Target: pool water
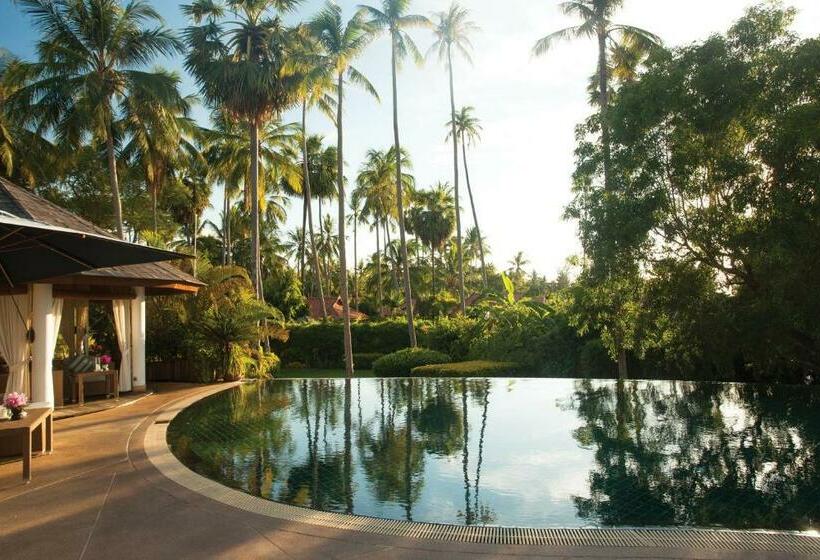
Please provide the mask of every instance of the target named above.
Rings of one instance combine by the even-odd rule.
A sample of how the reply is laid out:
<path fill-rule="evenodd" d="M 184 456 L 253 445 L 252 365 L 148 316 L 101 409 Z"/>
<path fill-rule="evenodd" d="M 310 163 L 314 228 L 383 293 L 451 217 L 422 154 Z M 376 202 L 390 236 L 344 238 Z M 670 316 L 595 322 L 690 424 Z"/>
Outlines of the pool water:
<path fill-rule="evenodd" d="M 541 527 L 638 526 L 683 526 L 803 530 L 820 529 L 820 391 L 809 387 L 654 381 L 605 381 L 556 379 L 357 379 L 353 380 L 286 380 L 244 385 L 200 401 L 179 414 L 169 427 L 169 441 L 175 456 L 198 473 L 262 498 L 320 510 L 396 519 L 455 524 Z"/>

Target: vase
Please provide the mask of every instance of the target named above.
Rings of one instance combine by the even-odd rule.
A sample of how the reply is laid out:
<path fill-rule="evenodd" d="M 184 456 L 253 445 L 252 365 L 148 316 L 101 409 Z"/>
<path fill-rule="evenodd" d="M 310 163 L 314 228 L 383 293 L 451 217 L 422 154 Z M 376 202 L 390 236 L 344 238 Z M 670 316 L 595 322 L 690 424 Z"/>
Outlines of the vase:
<path fill-rule="evenodd" d="M 23 409 L 21 408 L 14 408 L 10 409 L 10 420 L 13 421 L 19 420 L 23 418 Z"/>

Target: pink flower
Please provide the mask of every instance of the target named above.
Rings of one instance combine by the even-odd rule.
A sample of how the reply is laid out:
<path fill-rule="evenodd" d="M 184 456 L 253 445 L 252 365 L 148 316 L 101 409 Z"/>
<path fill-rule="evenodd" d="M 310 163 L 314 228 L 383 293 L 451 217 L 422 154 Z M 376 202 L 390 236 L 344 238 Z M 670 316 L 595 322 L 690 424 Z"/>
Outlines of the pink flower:
<path fill-rule="evenodd" d="M 110 365 L 113 361 L 111 356 L 106 354 L 107 355 L 103 355 L 100 357 L 100 361 L 101 365 Z"/>
<path fill-rule="evenodd" d="M 21 409 L 27 405 L 27 398 L 25 394 L 21 393 L 13 392 L 6 395 L 3 402 L 4 406 L 10 409 Z"/>

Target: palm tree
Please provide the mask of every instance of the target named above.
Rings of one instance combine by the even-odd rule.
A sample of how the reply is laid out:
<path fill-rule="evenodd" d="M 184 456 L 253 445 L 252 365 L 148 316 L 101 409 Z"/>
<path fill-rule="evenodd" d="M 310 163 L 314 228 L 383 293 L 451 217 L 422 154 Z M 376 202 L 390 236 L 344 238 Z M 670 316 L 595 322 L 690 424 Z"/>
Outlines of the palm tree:
<path fill-rule="evenodd" d="M 456 116 L 453 73 L 453 50 L 454 46 L 469 62 L 471 45 L 468 35 L 477 29 L 474 23 L 468 20 L 468 11 L 453 3 L 447 12 L 440 12 L 435 15 L 436 23 L 434 27 L 434 32 L 436 39 L 429 52 L 437 51 L 440 60 L 444 61 L 448 69 L 449 76 L 451 137 L 453 142 L 454 193 L 455 197 L 456 232 L 456 239 L 458 259 L 458 279 L 460 308 L 462 314 L 466 313 L 466 304 L 464 286 L 462 235 L 460 208 L 458 149 L 458 138 L 456 127 Z"/>
<path fill-rule="evenodd" d="M 611 18 L 617 9 L 623 6 L 624 0 L 571 0 L 560 3 L 559 7 L 565 15 L 578 16 L 583 20 L 581 24 L 554 32 L 538 40 L 533 49 L 533 55 L 540 56 L 544 54 L 559 40 L 596 37 L 598 45 L 598 97 L 603 155 L 604 187 L 610 189 L 610 135 L 608 119 L 609 97 L 609 73 L 608 50 L 615 45 L 627 42 L 645 51 L 661 44 L 660 38 L 649 31 L 636 27 L 612 22 Z"/>
<path fill-rule="evenodd" d="M 307 26 L 300 26 L 295 51 L 292 56 L 295 63 L 301 66 L 303 74 L 303 80 L 299 87 L 299 95 L 301 99 L 302 153 L 302 188 L 304 212 L 310 234 L 311 252 L 315 274 L 319 274 L 319 264 L 314 240 L 311 181 L 311 171 L 309 165 L 309 140 L 306 121 L 308 109 L 317 107 L 333 121 L 336 101 L 332 96 L 335 91 L 334 77 L 331 69 L 321 58 L 320 46 Z M 317 277 L 317 283 L 323 319 L 328 319 L 321 279 Z M 317 138 L 321 147 L 321 137 Z"/>
<path fill-rule="evenodd" d="M 158 200 L 162 189 L 173 172 L 175 167 L 184 165 L 186 156 L 198 152 L 193 142 L 198 133 L 198 128 L 189 115 L 191 107 L 197 100 L 192 96 L 183 97 L 179 94 L 160 103 L 153 95 L 145 96 L 143 91 L 135 91 L 124 100 L 122 110 L 123 116 L 118 125 L 129 140 L 121 151 L 121 157 L 141 169 L 144 176 L 147 189 L 151 196 L 152 206 L 153 230 L 155 234 L 158 229 Z M 177 92 L 180 80 L 176 74 L 159 71 L 166 74 L 174 81 Z"/>
<path fill-rule="evenodd" d="M 351 64 L 363 51 L 372 38 L 362 12 L 358 11 L 346 24 L 342 21 L 341 6 L 328 2 L 323 9 L 309 22 L 308 27 L 324 51 L 321 62 L 336 73 L 337 110 L 336 114 L 337 142 L 337 175 L 339 258 L 340 277 L 339 284 L 343 310 L 345 360 L 347 377 L 352 377 L 354 369 L 351 331 L 345 241 L 346 211 L 344 169 L 344 144 L 343 111 L 345 78 L 362 87 L 369 93 L 378 99 L 376 91 L 367 79 Z"/>
<path fill-rule="evenodd" d="M 122 99 L 137 92 L 162 104 L 177 97 L 176 81 L 166 73 L 148 72 L 136 69 L 158 56 L 169 56 L 181 49 L 181 45 L 170 30 L 163 28 L 161 16 L 144 0 L 133 0 L 123 7 L 116 0 L 18 0 L 25 13 L 30 16 L 41 37 L 37 46 L 38 62 L 34 64 L 36 78 L 21 91 L 31 105 L 32 114 L 37 115 L 40 130 L 53 130 L 57 139 L 73 147 L 78 146 L 87 133 L 105 144 L 112 195 L 114 222 L 119 236 L 124 237 L 121 198 L 117 168 L 114 126 Z M 146 29 L 145 24 L 155 23 L 157 27 Z"/>
<path fill-rule="evenodd" d="M 242 189 L 244 193 L 244 204 L 246 211 L 253 208 L 252 184 L 251 177 L 253 166 L 253 147 L 241 124 L 219 111 L 211 117 L 215 128 L 203 132 L 203 139 L 207 145 L 205 152 L 212 178 L 221 182 L 224 187 L 223 216 L 230 215 L 230 201 Z M 269 196 L 284 184 L 298 184 L 301 175 L 299 166 L 292 157 L 298 137 L 297 128 L 293 125 L 273 120 L 265 123 L 257 132 L 258 144 L 256 152 L 257 188 L 261 200 L 257 201 L 257 210 L 265 210 Z M 231 261 L 233 223 L 229 221 L 224 224 L 223 230 L 227 261 Z"/>
<path fill-rule="evenodd" d="M 362 219 L 363 201 L 361 197 L 356 195 L 356 191 L 354 189 L 350 202 L 351 215 L 348 216 L 348 224 L 352 224 L 353 228 L 354 271 L 354 291 L 353 298 L 356 311 L 359 311 L 359 272 L 358 249 L 358 226 Z"/>
<path fill-rule="evenodd" d="M 430 248 L 431 258 L 431 291 L 434 298 L 436 291 L 436 270 L 435 265 L 436 251 L 440 252 L 453 233 L 455 226 L 455 204 L 452 188 L 446 183 L 439 183 L 429 191 L 421 191 L 416 193 L 417 203 L 410 211 L 410 219 L 417 237 Z"/>
<path fill-rule="evenodd" d="M 31 66 L 11 58 L 4 57 L 0 48 L 0 174 L 22 184 L 34 185 L 55 162 L 56 150 L 55 146 L 36 131 L 30 128 L 33 112 L 25 103 L 18 107 L 14 106 L 19 91 L 31 80 L 34 70 Z"/>
<path fill-rule="evenodd" d="M 398 65 L 409 55 L 413 57 L 419 65 L 424 61 L 416 45 L 406 30 L 413 27 L 427 27 L 431 24 L 426 17 L 407 13 L 411 0 L 382 0 L 381 9 L 370 6 L 362 6 L 370 18 L 369 26 L 375 30 L 388 32 L 391 40 L 391 66 L 393 110 L 394 145 L 396 164 L 395 177 L 396 197 L 401 249 L 406 314 L 411 348 L 417 345 L 413 314 L 413 303 L 410 279 L 405 227 L 403 183 L 401 165 L 401 147 L 399 131 L 398 110 L 397 75 Z"/>
<path fill-rule="evenodd" d="M 525 257 L 523 252 L 519 250 L 508 263 L 510 266 L 510 275 L 519 283 L 524 273 L 525 267 L 529 264 L 529 260 Z"/>
<path fill-rule="evenodd" d="M 466 145 L 479 141 L 481 128 L 480 121 L 473 114 L 474 108 L 470 106 L 464 106 L 456 113 L 454 119 L 446 125 L 450 128 L 448 138 L 453 137 L 453 132 L 461 140 L 462 157 L 469 198 L 478 242 L 478 251 L 481 265 L 483 286 L 486 290 L 488 284 L 483 239 L 481 235 L 471 184 L 467 160 Z"/>
<path fill-rule="evenodd" d="M 184 66 L 194 77 L 205 100 L 213 107 L 223 109 L 247 123 L 251 158 L 249 174 L 251 213 L 251 276 L 257 297 L 261 298 L 260 229 L 260 202 L 262 198 L 259 187 L 259 131 L 272 116 L 277 116 L 295 102 L 301 77 L 286 62 L 286 48 L 292 40 L 290 31 L 284 27 L 278 16 L 270 16 L 271 11 L 287 11 L 296 6 L 300 0 L 228 0 L 227 5 L 233 18 L 225 22 L 226 6 L 217 0 L 194 0 L 191 4 L 182 6 L 183 13 L 191 19 L 193 24 L 184 31 L 188 48 Z"/>

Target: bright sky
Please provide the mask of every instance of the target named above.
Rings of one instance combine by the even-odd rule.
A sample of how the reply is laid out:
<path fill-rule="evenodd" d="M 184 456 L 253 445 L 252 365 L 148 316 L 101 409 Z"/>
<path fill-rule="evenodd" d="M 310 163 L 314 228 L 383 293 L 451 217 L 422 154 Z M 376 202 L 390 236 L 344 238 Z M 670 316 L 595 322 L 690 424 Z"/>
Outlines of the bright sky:
<path fill-rule="evenodd" d="M 564 266 L 567 257 L 579 251 L 575 225 L 562 219 L 563 210 L 571 197 L 571 174 L 573 169 L 574 127 L 590 113 L 585 86 L 596 64 L 595 43 L 582 40 L 559 45 L 544 58 L 534 59 L 529 55 L 533 43 L 547 33 L 575 23 L 561 15 L 554 0 L 461 0 L 481 30 L 474 38 L 473 66 L 459 59 L 455 65 L 456 106 L 473 105 L 483 125 L 482 142 L 467 154 L 480 223 L 492 250 L 492 261 L 502 268 L 521 249 L 537 271 L 552 277 Z M 438 61 L 432 58 L 422 69 L 408 62 L 399 76 L 399 103 L 403 146 L 411 152 L 418 186 L 425 188 L 440 180 L 452 181 L 452 152 L 445 140 L 444 123 L 450 118 L 446 71 Z M 616 20 L 648 29 L 661 36 L 667 45 L 684 45 L 724 30 L 754 2 L 747 0 L 689 0 L 685 3 L 657 0 L 628 0 Z M 345 119 L 345 144 L 346 176 L 353 178 L 367 149 L 388 147 L 392 142 L 389 55 L 388 40 L 380 38 L 355 65 L 373 82 L 383 99 L 380 105 L 360 91 L 348 90 Z M 31 57 L 37 36 L 11 0 L 0 0 L 0 44 L 19 56 Z M 794 28 L 803 37 L 820 35 L 820 3 L 815 0 L 790 0 L 786 3 L 800 10 Z M 186 25 L 175 0 L 152 0 L 170 26 L 179 29 Z M 309 118 L 309 132 L 324 134 L 329 142 L 335 143 L 335 129 L 319 113 Z M 449 0 L 414 0 L 413 12 L 428 15 L 448 8 Z M 288 19 L 308 19 L 323 4 L 318 0 L 306 0 L 298 12 Z M 416 42 L 424 53 L 434 39 L 429 31 L 415 31 Z M 359 255 L 375 250 L 375 238 L 361 235 Z M 292 203 L 288 228 L 301 223 L 301 210 L 298 202 Z M 461 201 L 465 227 L 472 225 L 465 191 Z M 340 2 L 349 17 L 360 1 L 346 0 Z M 196 91 L 192 81 L 185 77 L 186 94 Z M 179 59 L 163 63 L 182 72 Z M 285 114 L 286 120 L 298 120 L 296 111 Z M 208 113 L 201 107 L 196 114 L 205 121 Z M 221 192 L 215 192 L 215 207 L 220 208 Z"/>

